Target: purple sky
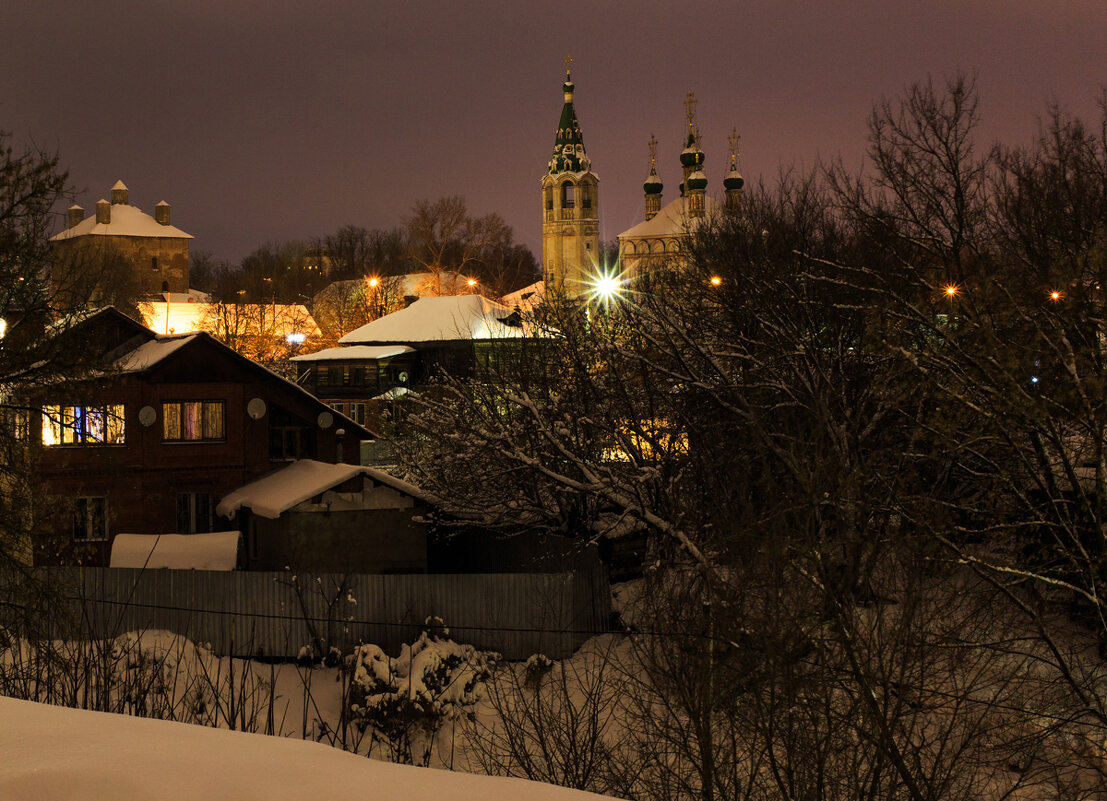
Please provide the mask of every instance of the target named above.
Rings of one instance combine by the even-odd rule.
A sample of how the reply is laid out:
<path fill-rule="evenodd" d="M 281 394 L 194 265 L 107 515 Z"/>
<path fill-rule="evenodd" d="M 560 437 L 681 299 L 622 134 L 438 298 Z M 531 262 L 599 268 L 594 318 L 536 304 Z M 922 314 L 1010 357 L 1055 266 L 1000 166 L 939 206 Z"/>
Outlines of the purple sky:
<path fill-rule="evenodd" d="M 656 134 L 666 199 L 675 197 L 686 91 L 696 91 L 710 193 L 720 192 L 731 127 L 742 135 L 742 171 L 748 179 L 773 178 L 781 165 L 809 166 L 820 156 L 840 155 L 858 165 L 865 146 L 865 119 L 875 99 L 895 95 L 910 83 L 963 70 L 978 75 L 984 142 L 1027 143 L 1049 101 L 1089 119 L 1107 76 L 1107 4 L 1099 0 L 880 0 L 777 0 L 683 3 L 655 1 L 495 2 L 304 0 L 11 0 L 0 5 L 0 129 L 60 153 L 88 213 L 119 177 L 131 188 L 131 200 L 149 213 L 162 198 L 173 205 L 173 223 L 196 236 L 193 247 L 233 261 L 265 242 L 327 234 L 347 223 L 380 228 L 399 224 L 415 200 L 462 193 L 475 213 L 499 212 L 540 258 L 539 180 L 550 156 L 562 102 L 563 59 L 572 53 L 578 117 L 600 186 L 601 237 L 609 240 L 641 219 L 648 136 Z"/>

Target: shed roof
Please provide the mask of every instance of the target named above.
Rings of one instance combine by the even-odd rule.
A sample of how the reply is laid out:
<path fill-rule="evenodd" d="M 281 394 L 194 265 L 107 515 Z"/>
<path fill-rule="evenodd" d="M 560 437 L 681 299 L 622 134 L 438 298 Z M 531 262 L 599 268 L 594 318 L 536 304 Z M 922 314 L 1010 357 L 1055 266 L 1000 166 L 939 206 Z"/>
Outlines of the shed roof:
<path fill-rule="evenodd" d="M 378 483 L 420 500 L 428 500 L 427 496 L 415 486 L 382 471 L 367 467 L 344 464 L 330 464 L 308 459 L 300 459 L 226 494 L 215 510 L 219 515 L 230 518 L 241 508 L 249 508 L 254 514 L 271 519 L 278 518 L 283 512 L 344 482 L 359 475 L 367 476 Z"/>

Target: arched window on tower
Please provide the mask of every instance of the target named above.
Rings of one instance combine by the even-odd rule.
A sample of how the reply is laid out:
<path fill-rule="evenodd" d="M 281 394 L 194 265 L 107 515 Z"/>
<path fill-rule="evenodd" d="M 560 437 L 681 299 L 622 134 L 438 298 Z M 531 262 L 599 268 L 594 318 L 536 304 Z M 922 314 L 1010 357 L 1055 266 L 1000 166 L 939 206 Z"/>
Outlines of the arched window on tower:
<path fill-rule="evenodd" d="M 575 208 L 575 186 L 570 182 L 565 182 L 562 186 L 562 208 L 567 209 Z"/>
<path fill-rule="evenodd" d="M 587 182 L 581 184 L 580 190 L 581 204 L 582 209 L 591 209 L 593 205 L 593 188 L 591 184 Z"/>
<path fill-rule="evenodd" d="M 159 268 L 157 256 L 153 256 L 151 259 L 151 266 L 152 270 L 156 272 Z"/>
<path fill-rule="evenodd" d="M 545 210 L 552 211 L 554 206 L 553 205 L 553 194 L 552 187 L 547 187 L 544 191 Z"/>

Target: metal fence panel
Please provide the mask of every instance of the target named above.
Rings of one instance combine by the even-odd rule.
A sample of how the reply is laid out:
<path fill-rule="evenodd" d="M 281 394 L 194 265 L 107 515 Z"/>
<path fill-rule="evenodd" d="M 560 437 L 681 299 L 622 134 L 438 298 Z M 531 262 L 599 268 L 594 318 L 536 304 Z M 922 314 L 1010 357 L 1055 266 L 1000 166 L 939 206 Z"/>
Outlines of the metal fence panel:
<path fill-rule="evenodd" d="M 69 615 L 59 615 L 71 628 L 58 635 L 105 638 L 135 630 L 166 629 L 210 646 L 218 655 L 295 657 L 315 642 L 344 651 L 359 643 L 370 641 L 395 654 L 402 643 L 414 640 L 429 622 L 430 630 L 513 659 L 522 659 L 539 652 L 556 659 L 568 656 L 587 638 L 606 629 L 610 606 L 607 580 L 597 572 L 505 574 L 300 574 L 289 572 L 227 572 L 106 568 L 37 568 L 38 572 L 61 590 L 69 606 Z"/>

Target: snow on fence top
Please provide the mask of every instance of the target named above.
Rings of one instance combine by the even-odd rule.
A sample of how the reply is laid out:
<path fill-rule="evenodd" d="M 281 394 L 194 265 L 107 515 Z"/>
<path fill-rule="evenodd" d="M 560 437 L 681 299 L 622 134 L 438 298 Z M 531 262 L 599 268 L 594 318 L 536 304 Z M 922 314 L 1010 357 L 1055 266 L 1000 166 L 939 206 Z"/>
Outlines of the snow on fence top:
<path fill-rule="evenodd" d="M 113 540 L 109 567 L 118 568 L 158 568 L 230 571 L 236 568 L 241 535 L 238 531 L 182 535 L 157 535 L 119 534 Z"/>

